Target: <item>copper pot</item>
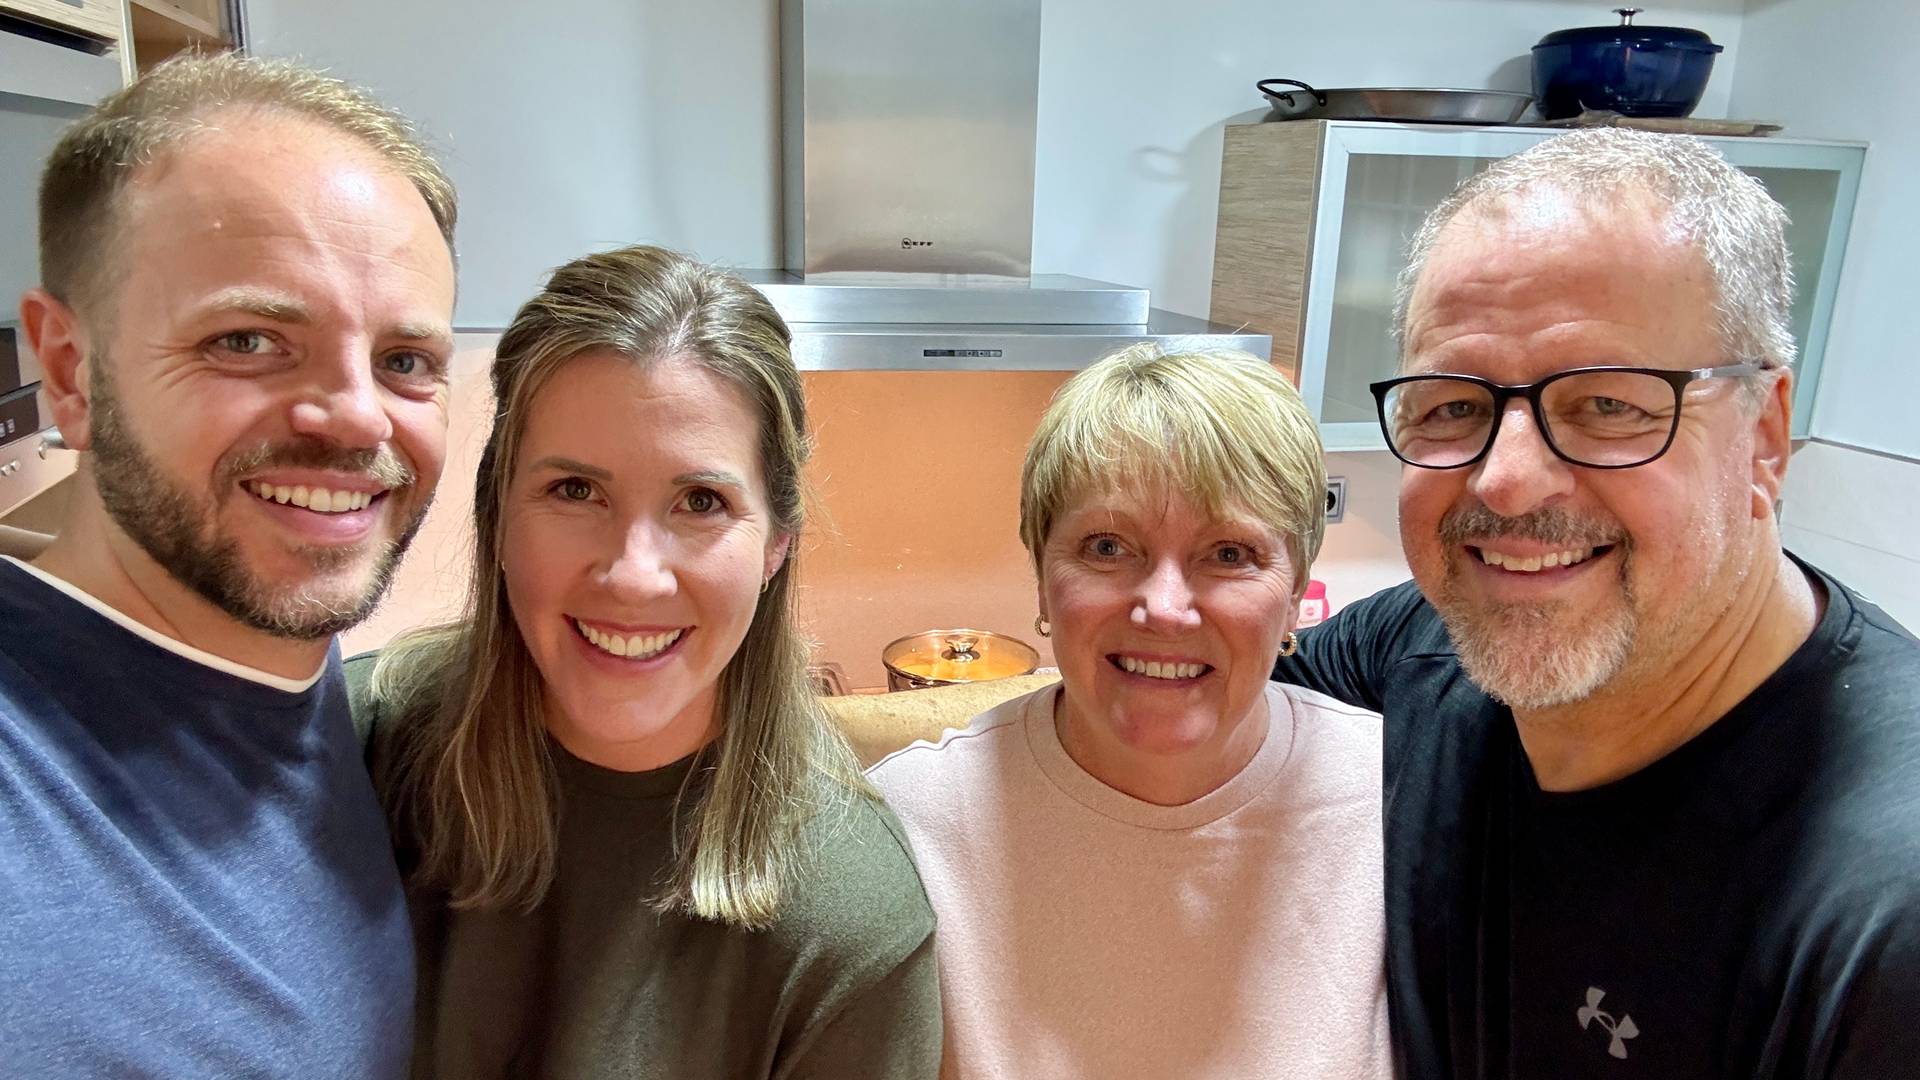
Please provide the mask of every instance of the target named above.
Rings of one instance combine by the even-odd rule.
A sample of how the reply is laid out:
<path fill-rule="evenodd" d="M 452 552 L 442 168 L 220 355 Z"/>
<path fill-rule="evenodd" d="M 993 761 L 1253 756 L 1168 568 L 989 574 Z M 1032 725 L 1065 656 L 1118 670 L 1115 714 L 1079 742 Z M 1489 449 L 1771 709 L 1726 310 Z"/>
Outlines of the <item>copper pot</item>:
<path fill-rule="evenodd" d="M 926 631 L 898 639 L 883 648 L 882 659 L 887 672 L 889 690 L 904 690 L 982 681 L 1033 673 L 1041 659 L 1036 650 L 1021 640 L 992 632 L 968 629 Z"/>

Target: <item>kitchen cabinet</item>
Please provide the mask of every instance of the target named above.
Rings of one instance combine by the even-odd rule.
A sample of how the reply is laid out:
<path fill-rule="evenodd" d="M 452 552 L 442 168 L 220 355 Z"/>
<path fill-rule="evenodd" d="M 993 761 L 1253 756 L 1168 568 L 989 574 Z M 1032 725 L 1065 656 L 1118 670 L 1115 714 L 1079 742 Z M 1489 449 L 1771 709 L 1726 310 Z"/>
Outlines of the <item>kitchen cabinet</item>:
<path fill-rule="evenodd" d="M 1273 335 L 1272 360 L 1291 370 L 1330 450 L 1384 450 L 1369 383 L 1395 375 L 1399 360 L 1390 325 L 1395 281 L 1406 263 L 1406 245 L 1426 215 L 1464 179 L 1498 160 L 1560 133 L 1559 129 L 1392 124 L 1345 121 L 1296 121 L 1231 125 L 1226 128 L 1210 319 Z M 1793 435 L 1806 438 L 1866 146 L 1859 143 L 1776 138 L 1707 138 L 1733 164 L 1759 178 L 1793 219 L 1787 235 L 1797 284 L 1792 326 L 1798 345 Z"/>
<path fill-rule="evenodd" d="M 225 0 L 126 0 L 129 24 L 134 44 L 133 58 L 136 71 L 143 72 L 178 52 L 194 48 L 204 52 L 219 52 L 231 47 L 230 34 L 226 31 Z"/>
<path fill-rule="evenodd" d="M 121 64 L 123 83 L 181 51 L 219 52 L 233 47 L 226 0 L 0 0 L 0 34 L 18 32 L 33 33 L 34 26 L 48 28 L 74 37 L 54 39 L 48 44 L 107 54 Z"/>
<path fill-rule="evenodd" d="M 121 38 L 123 28 L 121 0 L 0 0 L 0 14 L 79 35 L 103 43 L 117 42 Z"/>

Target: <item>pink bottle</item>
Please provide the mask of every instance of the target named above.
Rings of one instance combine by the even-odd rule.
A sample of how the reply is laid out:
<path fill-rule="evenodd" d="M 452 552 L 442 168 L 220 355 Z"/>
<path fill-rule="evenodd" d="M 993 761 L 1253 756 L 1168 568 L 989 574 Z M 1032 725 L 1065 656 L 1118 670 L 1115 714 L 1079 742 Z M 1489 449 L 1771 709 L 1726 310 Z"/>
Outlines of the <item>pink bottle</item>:
<path fill-rule="evenodd" d="M 1325 620 L 1329 614 L 1329 606 L 1326 595 L 1326 588 L 1323 582 L 1310 579 L 1300 604 L 1296 629 L 1304 629 L 1316 625 Z"/>

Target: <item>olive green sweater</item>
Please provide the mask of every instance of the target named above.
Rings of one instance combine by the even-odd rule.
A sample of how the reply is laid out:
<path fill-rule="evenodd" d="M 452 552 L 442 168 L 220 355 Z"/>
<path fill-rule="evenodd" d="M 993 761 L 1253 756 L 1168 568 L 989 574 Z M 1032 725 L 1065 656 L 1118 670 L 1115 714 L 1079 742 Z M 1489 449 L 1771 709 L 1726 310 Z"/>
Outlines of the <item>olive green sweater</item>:
<path fill-rule="evenodd" d="M 805 839 L 813 851 L 771 928 L 756 933 L 652 909 L 671 863 L 673 807 L 692 759 L 644 773 L 618 773 L 583 762 L 554 744 L 562 820 L 555 880 L 547 896 L 532 910 L 454 911 L 435 889 L 410 888 L 419 961 L 419 990 L 413 1074 L 417 1077 L 626 1077 L 683 1080 L 762 1078 L 933 1078 L 939 1071 L 941 1024 L 931 910 L 898 823 L 884 805 L 851 793 L 827 793 Z M 376 759 L 385 742 L 377 704 L 365 692 L 370 658 L 348 663 L 356 713 L 372 726 Z"/>

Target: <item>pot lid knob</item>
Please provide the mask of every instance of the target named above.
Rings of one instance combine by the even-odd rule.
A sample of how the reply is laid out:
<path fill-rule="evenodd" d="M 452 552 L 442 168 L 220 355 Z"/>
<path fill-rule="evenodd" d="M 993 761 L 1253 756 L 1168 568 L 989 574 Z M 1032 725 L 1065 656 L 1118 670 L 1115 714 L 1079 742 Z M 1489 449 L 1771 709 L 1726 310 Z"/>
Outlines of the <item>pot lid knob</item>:
<path fill-rule="evenodd" d="M 946 640 L 941 651 L 942 659 L 955 662 L 969 662 L 981 658 L 976 647 L 979 639 L 972 637 L 954 637 Z"/>
<path fill-rule="evenodd" d="M 1638 14 L 1643 13 L 1644 9 L 1626 7 L 1613 9 L 1614 13 L 1620 16 L 1622 26 L 1629 26 L 1633 25 L 1633 18 Z"/>

